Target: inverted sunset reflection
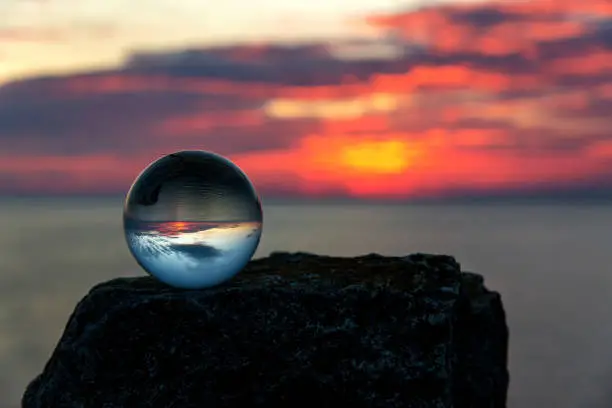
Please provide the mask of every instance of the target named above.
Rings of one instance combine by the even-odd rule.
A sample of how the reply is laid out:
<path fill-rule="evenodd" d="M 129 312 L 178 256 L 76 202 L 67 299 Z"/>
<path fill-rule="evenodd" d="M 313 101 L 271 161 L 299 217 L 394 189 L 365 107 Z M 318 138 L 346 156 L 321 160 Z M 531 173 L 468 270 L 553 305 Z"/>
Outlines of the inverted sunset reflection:
<path fill-rule="evenodd" d="M 138 176 L 127 194 L 124 207 L 124 230 L 129 249 L 139 264 L 151 275 L 163 282 L 179 288 L 198 289 L 217 285 L 231 278 L 245 266 L 257 248 L 261 236 L 263 216 L 259 199 L 247 176 L 235 165 L 224 157 L 205 151 L 179 151 L 165 156 L 153 162 Z"/>

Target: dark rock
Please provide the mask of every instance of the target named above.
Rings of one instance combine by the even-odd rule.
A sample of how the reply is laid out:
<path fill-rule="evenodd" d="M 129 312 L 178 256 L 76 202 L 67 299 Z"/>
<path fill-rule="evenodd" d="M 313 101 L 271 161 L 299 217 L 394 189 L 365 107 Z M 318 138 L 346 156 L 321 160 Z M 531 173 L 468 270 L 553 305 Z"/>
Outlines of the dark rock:
<path fill-rule="evenodd" d="M 274 253 L 268 258 L 252 261 L 240 275 L 226 284 L 199 292 L 174 289 L 147 277 L 117 279 L 95 286 L 76 308 L 59 343 L 43 371 L 28 387 L 23 398 L 24 408 L 106 408 L 173 407 L 177 408 L 302 406 L 327 407 L 416 407 L 495 408 L 506 407 L 508 332 L 499 294 L 486 290 L 481 276 L 462 272 L 452 257 L 417 254 L 399 259 L 374 254 L 353 258 L 326 257 L 307 254 Z"/>

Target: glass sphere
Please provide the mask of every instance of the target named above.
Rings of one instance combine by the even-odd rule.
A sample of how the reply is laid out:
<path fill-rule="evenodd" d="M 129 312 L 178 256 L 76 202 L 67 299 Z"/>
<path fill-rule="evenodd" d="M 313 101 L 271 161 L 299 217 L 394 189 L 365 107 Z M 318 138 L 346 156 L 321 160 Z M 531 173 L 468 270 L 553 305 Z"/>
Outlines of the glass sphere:
<path fill-rule="evenodd" d="M 234 277 L 250 260 L 258 246 L 262 230 L 262 209 L 257 193 L 246 175 L 235 164 L 223 157 L 206 151 L 181 151 L 161 158 L 149 165 L 135 180 L 126 197 L 123 216 L 125 236 L 130 250 L 136 260 L 150 275 L 171 286 L 188 289 L 196 289 L 214 286 Z"/>

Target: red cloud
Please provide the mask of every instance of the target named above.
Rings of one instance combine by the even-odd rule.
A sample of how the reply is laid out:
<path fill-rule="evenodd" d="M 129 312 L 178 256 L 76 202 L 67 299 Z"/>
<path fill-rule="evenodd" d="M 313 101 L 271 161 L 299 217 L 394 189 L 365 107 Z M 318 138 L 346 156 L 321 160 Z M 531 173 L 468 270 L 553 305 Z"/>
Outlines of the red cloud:
<path fill-rule="evenodd" d="M 600 18 L 612 15 L 612 7 L 610 2 L 606 0 L 575 1 L 571 0 L 535 0 L 533 1 L 502 1 L 483 4 L 460 5 L 428 8 L 417 11 L 400 14 L 372 16 L 367 21 L 372 25 L 386 30 L 391 29 L 400 34 L 409 41 L 425 45 L 431 49 L 441 52 L 472 52 L 495 56 L 509 55 L 519 53 L 529 57 L 536 53 L 538 43 L 573 38 L 584 34 L 592 30 L 592 22 L 580 17 L 590 14 Z"/>
<path fill-rule="evenodd" d="M 242 111 L 227 111 L 223 112 L 207 111 L 194 115 L 170 118 L 161 124 L 160 127 L 169 134 L 180 134 L 186 132 L 208 132 L 224 127 L 234 127 L 238 128 L 245 127 L 255 127 L 264 125 L 266 120 L 264 113 L 258 110 L 244 110 Z"/>

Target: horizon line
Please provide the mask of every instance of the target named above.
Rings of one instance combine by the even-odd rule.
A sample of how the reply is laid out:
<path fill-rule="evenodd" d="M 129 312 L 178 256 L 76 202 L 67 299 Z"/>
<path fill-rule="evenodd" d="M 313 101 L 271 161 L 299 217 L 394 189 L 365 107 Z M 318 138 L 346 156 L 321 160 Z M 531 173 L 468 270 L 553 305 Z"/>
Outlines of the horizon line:
<path fill-rule="evenodd" d="M 544 194 L 503 194 L 455 195 L 432 197 L 406 198 L 364 197 L 329 196 L 310 197 L 306 196 L 270 196 L 260 195 L 260 201 L 269 205 L 327 204 L 332 205 L 433 205 L 456 204 L 541 204 L 612 203 L 612 191 L 595 191 L 590 194 L 573 194 L 569 192 L 564 192 Z M 0 194 L 0 203 L 4 200 L 26 200 L 30 199 L 53 200 L 118 200 L 125 201 L 126 194 L 111 193 L 83 194 L 34 194 L 30 193 L 14 194 Z"/>

